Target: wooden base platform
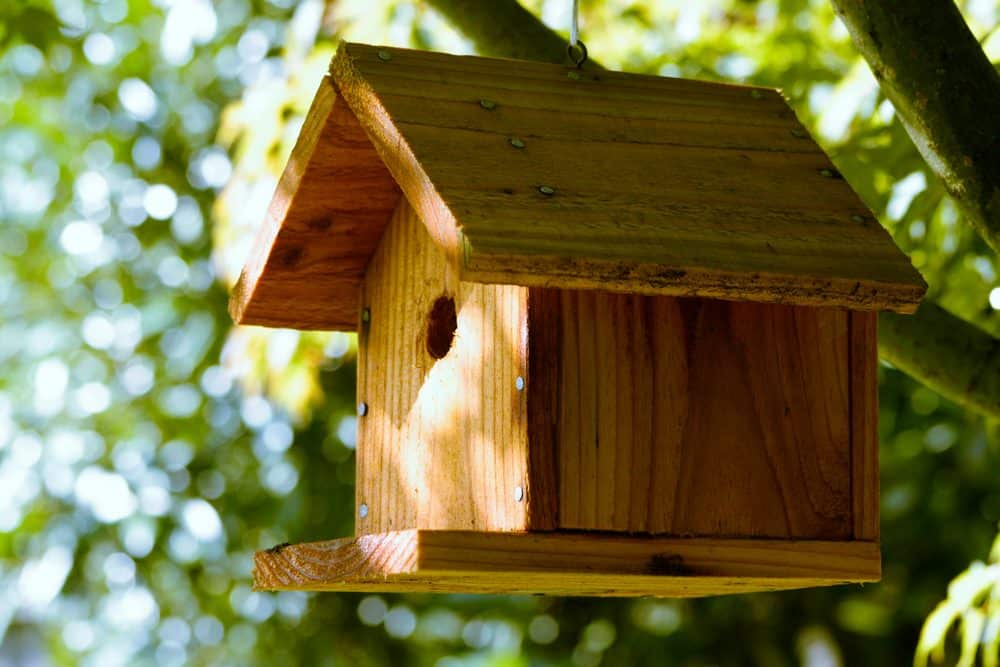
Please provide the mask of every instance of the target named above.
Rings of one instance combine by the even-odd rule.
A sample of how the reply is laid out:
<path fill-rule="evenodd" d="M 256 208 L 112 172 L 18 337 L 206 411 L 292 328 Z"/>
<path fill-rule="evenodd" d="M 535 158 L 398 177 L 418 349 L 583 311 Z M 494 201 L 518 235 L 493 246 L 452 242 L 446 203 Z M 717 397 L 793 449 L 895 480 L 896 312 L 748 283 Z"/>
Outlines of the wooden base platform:
<path fill-rule="evenodd" d="M 256 589 L 274 590 L 537 594 L 562 595 L 691 597 L 878 581 L 882 569 L 877 542 L 645 537 L 585 532 L 510 533 L 434 530 L 406 530 L 319 542 L 278 546 L 255 554 L 254 581 Z"/>

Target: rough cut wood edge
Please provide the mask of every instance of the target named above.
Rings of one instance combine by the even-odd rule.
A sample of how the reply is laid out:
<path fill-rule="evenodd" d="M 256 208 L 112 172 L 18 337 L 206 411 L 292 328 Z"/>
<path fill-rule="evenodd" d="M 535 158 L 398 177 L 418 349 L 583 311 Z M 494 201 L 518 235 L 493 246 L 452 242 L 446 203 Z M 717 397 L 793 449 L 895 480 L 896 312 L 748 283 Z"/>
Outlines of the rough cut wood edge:
<path fill-rule="evenodd" d="M 841 279 L 816 278 L 806 282 L 801 275 L 753 273 L 680 269 L 665 272 L 661 266 L 632 264 L 628 269 L 616 262 L 588 262 L 585 270 L 577 266 L 558 266 L 558 259 L 531 255 L 500 257 L 477 253 L 463 237 L 463 257 L 460 273 L 462 280 L 489 283 L 512 283 L 535 287 L 558 287 L 564 289 L 590 289 L 657 296 L 703 297 L 716 299 L 817 307 L 835 307 L 865 311 L 887 310 L 903 314 L 913 314 L 927 290 L 926 283 L 899 284 Z"/>
<path fill-rule="evenodd" d="M 878 393 L 877 318 L 875 313 L 852 312 L 850 316 L 850 346 L 849 357 L 851 384 L 851 415 L 852 427 L 851 446 L 854 537 L 860 540 L 878 540 L 880 533 L 879 516 L 880 490 L 879 479 Z"/>
<path fill-rule="evenodd" d="M 346 103 L 338 97 L 327 76 L 319 86 L 238 281 L 230 296 L 229 309 L 235 323 L 312 330 L 354 330 L 357 325 L 359 288 L 369 261 L 401 193 Z"/>
<path fill-rule="evenodd" d="M 538 593 L 559 595 L 690 597 L 877 581 L 882 573 L 878 543 L 865 541 L 803 541 L 621 537 L 597 533 L 503 533 L 407 530 L 320 542 L 279 546 L 254 554 L 254 587 L 264 590 L 371 591 L 384 592 Z"/>

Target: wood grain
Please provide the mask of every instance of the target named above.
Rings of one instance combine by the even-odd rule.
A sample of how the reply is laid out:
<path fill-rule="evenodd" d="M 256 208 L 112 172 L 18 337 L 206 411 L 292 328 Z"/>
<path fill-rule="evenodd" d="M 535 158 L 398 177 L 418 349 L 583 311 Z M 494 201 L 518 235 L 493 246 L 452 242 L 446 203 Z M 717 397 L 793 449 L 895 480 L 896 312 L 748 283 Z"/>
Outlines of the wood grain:
<path fill-rule="evenodd" d="M 754 301 L 912 311 L 927 286 L 801 126 L 780 95 L 773 90 L 607 72 L 584 72 L 580 81 L 569 80 L 566 68 L 547 64 L 465 57 L 345 44 L 334 59 L 330 73 L 394 177 L 448 257 L 455 257 L 462 280 L 580 289 L 600 289 L 643 294 L 695 295 Z M 543 184 L 555 189 L 549 197 L 538 191 Z M 509 143 L 515 136 L 525 144 L 520 150 Z"/>
<path fill-rule="evenodd" d="M 848 539 L 853 535 L 851 487 L 851 386 L 848 361 L 848 312 L 838 310 L 592 292 L 531 289 L 529 301 L 530 366 L 529 397 L 530 459 L 542 461 L 535 484 L 557 489 L 557 500 L 538 525 L 563 528 L 682 535 L 827 539 Z"/>
<path fill-rule="evenodd" d="M 400 191 L 349 108 L 335 93 L 327 77 L 320 84 L 290 158 L 284 170 L 255 243 L 230 300 L 230 311 L 236 323 L 305 329 L 355 329 L 358 309 L 358 292 L 367 264 L 400 197 Z"/>
<path fill-rule="evenodd" d="M 359 342 L 358 400 L 367 404 L 367 413 L 359 418 L 357 503 L 367 505 L 368 515 L 357 522 L 357 534 L 416 528 L 503 530 L 525 530 L 527 507 L 531 500 L 527 463 L 526 395 L 516 389 L 516 378 L 525 373 L 527 361 L 527 288 L 507 285 L 483 285 L 459 281 L 455 269 L 435 243 L 405 199 L 399 205 L 369 266 L 360 298 L 371 317 L 360 325 Z M 427 321 L 437 298 L 453 297 L 457 312 L 457 329 L 451 349 L 440 359 L 433 358 L 427 348 Z M 527 498 L 517 499 L 515 488 L 521 487 Z"/>
<path fill-rule="evenodd" d="M 255 554 L 254 582 L 257 589 L 399 592 L 533 593 L 561 595 L 628 596 L 643 595 L 685 597 L 795 588 L 879 580 L 880 558 L 877 545 L 871 542 L 843 542 L 651 538 L 565 533 L 499 533 L 411 530 L 275 548 Z"/>
<path fill-rule="evenodd" d="M 880 491 L 879 476 L 878 379 L 877 316 L 873 313 L 851 312 L 850 317 L 851 336 L 850 359 L 852 446 L 852 488 L 854 523 L 854 538 L 860 540 L 878 540 L 880 533 L 879 517 Z"/>

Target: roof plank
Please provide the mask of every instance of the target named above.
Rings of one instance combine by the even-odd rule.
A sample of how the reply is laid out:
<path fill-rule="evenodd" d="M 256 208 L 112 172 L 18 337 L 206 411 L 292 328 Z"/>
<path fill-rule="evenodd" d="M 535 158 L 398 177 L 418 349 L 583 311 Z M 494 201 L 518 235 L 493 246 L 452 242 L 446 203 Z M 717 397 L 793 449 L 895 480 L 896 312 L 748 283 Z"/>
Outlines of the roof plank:
<path fill-rule="evenodd" d="M 781 94 L 771 89 L 604 71 L 577 70 L 557 65 L 343 44 L 318 92 L 231 304 L 234 317 L 239 322 L 310 329 L 355 329 L 360 280 L 402 191 L 463 280 L 582 289 L 592 289 L 913 312 L 926 289 L 926 283 L 799 122 Z"/>
<path fill-rule="evenodd" d="M 459 229 L 459 269 L 463 280 L 681 295 L 912 312 L 927 287 L 920 276 L 798 121 L 780 94 L 770 89 L 599 71 L 577 71 L 557 65 L 461 56 L 345 44 L 332 64 L 333 78 L 371 137 L 390 134 L 395 141 L 381 143 L 380 154 L 408 154 L 391 170 L 416 210 L 433 209 L 433 227 Z M 552 187 L 552 195 L 541 194 L 540 186 Z"/>
<path fill-rule="evenodd" d="M 230 311 L 235 323 L 301 329 L 354 330 L 357 324 L 359 291 L 367 265 L 402 194 L 346 103 L 337 96 L 328 77 L 321 83 L 254 243 L 251 253 L 230 298 Z"/>

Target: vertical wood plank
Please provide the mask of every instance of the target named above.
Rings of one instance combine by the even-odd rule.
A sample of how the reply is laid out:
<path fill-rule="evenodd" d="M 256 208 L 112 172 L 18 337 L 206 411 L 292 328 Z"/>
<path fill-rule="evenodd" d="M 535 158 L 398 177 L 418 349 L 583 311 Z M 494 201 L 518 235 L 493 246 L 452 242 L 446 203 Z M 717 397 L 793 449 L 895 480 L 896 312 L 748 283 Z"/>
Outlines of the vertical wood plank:
<path fill-rule="evenodd" d="M 855 539 L 877 541 L 880 535 L 879 514 L 879 488 L 878 392 L 877 313 L 851 312 L 850 317 L 851 399 L 852 421 L 852 470 L 854 535 Z"/>
<path fill-rule="evenodd" d="M 598 525 L 614 525 L 616 503 L 617 453 L 629 447 L 620 445 L 628 440 L 618 438 L 616 410 L 604 411 L 602 405 L 594 405 L 594 429 L 596 437 L 594 451 L 595 483 L 592 489 L 593 494 L 594 518 Z M 600 390 L 592 394 L 596 401 L 602 392 L 617 406 L 622 389 L 617 382 L 617 369 L 620 365 L 615 353 L 618 348 L 616 310 L 617 303 L 621 297 L 614 295 L 603 298 L 595 293 L 590 293 L 588 301 L 593 302 L 593 359 L 594 381 Z"/>
<path fill-rule="evenodd" d="M 427 298 L 409 299 L 406 295 L 412 275 L 427 273 L 434 260 L 429 249 L 420 247 L 417 231 L 410 223 L 410 210 L 404 199 L 397 208 L 369 265 L 361 293 L 361 306 L 369 311 L 369 322 L 362 321 L 359 329 L 358 402 L 365 407 L 365 414 L 358 417 L 356 502 L 358 508 L 367 507 L 367 516 L 356 515 L 356 531 L 358 535 L 418 527 L 418 504 L 424 482 L 419 464 L 419 442 L 407 417 L 432 362 L 419 348 L 425 314 L 422 307 Z M 443 268 L 436 268 L 439 287 L 445 278 Z"/>
<path fill-rule="evenodd" d="M 531 290 L 549 317 L 530 320 L 533 355 L 560 359 L 559 383 L 543 386 L 534 378 L 530 405 L 532 432 L 547 435 L 530 446 L 554 451 L 558 478 L 559 528 L 687 535 L 844 539 L 853 535 L 851 485 L 851 401 L 848 314 L 840 310 L 590 292 Z M 558 313 L 561 322 L 553 327 L 551 313 Z"/>
<path fill-rule="evenodd" d="M 650 521 L 649 530 L 655 533 L 669 533 L 673 531 L 681 469 L 679 463 L 683 457 L 686 427 L 690 410 L 691 398 L 687 385 L 689 376 L 688 339 L 681 307 L 683 302 L 677 299 L 636 299 L 643 318 L 636 321 L 642 332 L 643 358 L 648 358 L 652 374 L 651 383 L 653 388 L 651 405 L 641 405 L 640 409 L 651 413 L 651 439 L 647 447 L 651 455 L 649 496 L 645 501 L 649 508 Z"/>
<path fill-rule="evenodd" d="M 367 404 L 367 414 L 359 418 L 357 503 L 368 507 L 367 517 L 357 517 L 358 535 L 412 528 L 437 529 L 523 530 L 527 524 L 527 502 L 515 494 L 516 487 L 528 487 L 526 393 L 516 389 L 516 377 L 527 373 L 527 288 L 508 285 L 484 285 L 459 281 L 452 264 L 435 244 L 407 201 L 398 206 L 369 267 L 362 290 L 362 304 L 370 310 L 370 321 L 361 323 L 359 338 L 359 401 Z M 427 345 L 428 318 L 436 300 L 442 296 L 454 299 L 457 326 L 451 347 L 441 359 L 432 358 Z"/>
<path fill-rule="evenodd" d="M 531 392 L 556 391 L 557 410 L 546 416 L 549 420 L 555 418 L 559 455 L 558 461 L 560 525 L 579 525 L 585 522 L 582 512 L 581 490 L 584 486 L 581 459 L 584 454 L 581 447 L 574 449 L 575 457 L 564 453 L 562 443 L 567 442 L 582 443 L 581 412 L 580 394 L 563 394 L 559 389 L 579 385 L 581 381 L 581 357 L 579 353 L 579 330 L 576 294 L 558 294 L 562 336 L 558 342 L 561 347 L 545 352 L 560 358 L 561 375 L 559 383 L 550 387 L 532 386 Z"/>
<path fill-rule="evenodd" d="M 580 387 L 589 387 L 592 391 L 580 391 L 576 397 L 574 410 L 572 402 L 566 405 L 566 421 L 576 420 L 579 425 L 579 451 L 578 510 L 582 526 L 598 526 L 596 500 L 599 486 L 597 457 L 600 443 L 597 425 L 599 404 L 599 395 L 592 389 L 600 385 L 597 371 L 595 330 L 597 326 L 595 312 L 596 294 L 588 291 L 576 292 L 575 305 L 569 315 L 576 318 L 577 349 L 566 348 L 566 353 L 570 356 L 565 361 L 565 367 L 569 366 L 574 358 Z M 574 385 L 566 384 L 567 388 Z"/>
<path fill-rule="evenodd" d="M 629 350 L 629 354 L 612 367 L 613 379 L 616 389 L 616 419 L 614 428 L 617 441 L 635 443 L 634 428 L 636 404 L 642 394 L 637 392 L 636 384 L 641 382 L 641 374 L 634 366 L 635 349 L 630 314 L 631 300 L 619 295 L 613 303 L 613 329 L 618 339 L 618 344 Z M 629 500 L 628 504 L 612 503 L 610 521 L 617 525 L 630 523 L 635 512 L 631 489 L 633 473 L 640 480 L 643 476 L 633 460 L 632 447 L 621 447 L 614 441 L 611 445 L 615 452 L 614 469 L 614 494 L 628 494 Z M 643 525 L 643 516 L 635 516 L 636 524 Z"/>
<path fill-rule="evenodd" d="M 564 476 L 559 468 L 561 459 L 558 453 L 559 439 L 559 421 L 552 417 L 561 411 L 558 388 L 563 380 L 563 365 L 560 349 L 566 323 L 562 315 L 562 302 L 558 289 L 530 288 L 528 302 L 528 315 L 524 334 L 528 339 L 526 389 L 527 428 L 529 445 L 528 528 L 532 530 L 554 530 L 559 523 L 560 498 L 576 486 L 576 478 Z"/>

